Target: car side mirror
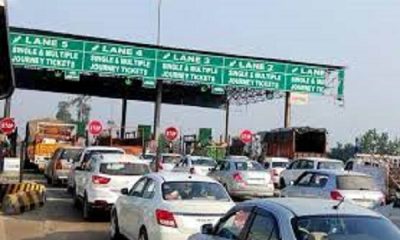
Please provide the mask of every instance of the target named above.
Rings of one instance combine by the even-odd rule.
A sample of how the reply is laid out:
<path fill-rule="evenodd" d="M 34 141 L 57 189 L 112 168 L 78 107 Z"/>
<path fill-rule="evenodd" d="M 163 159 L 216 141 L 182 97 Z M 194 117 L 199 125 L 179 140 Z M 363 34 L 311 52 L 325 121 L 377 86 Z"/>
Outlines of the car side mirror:
<path fill-rule="evenodd" d="M 128 195 L 128 191 L 129 193 L 128 188 L 124 188 L 122 189 L 121 190 L 121 194 L 124 195 Z"/>
<path fill-rule="evenodd" d="M 213 225 L 211 224 L 205 224 L 201 226 L 201 233 L 207 235 L 212 235 L 213 231 Z"/>

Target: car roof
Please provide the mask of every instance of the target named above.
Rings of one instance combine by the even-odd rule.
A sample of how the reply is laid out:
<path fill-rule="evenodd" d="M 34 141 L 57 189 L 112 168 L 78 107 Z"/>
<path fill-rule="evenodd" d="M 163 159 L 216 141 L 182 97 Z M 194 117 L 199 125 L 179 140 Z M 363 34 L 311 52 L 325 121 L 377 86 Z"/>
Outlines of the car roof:
<path fill-rule="evenodd" d="M 338 201 L 323 199 L 299 198 L 270 198 L 272 199 L 254 200 L 248 202 L 261 208 L 268 208 L 268 206 L 273 205 L 273 207 L 291 212 L 294 215 L 298 217 L 311 216 L 315 216 L 338 215 L 336 214 L 342 215 L 361 216 L 378 217 L 382 216 L 380 214 L 368 209 L 350 203 L 345 201 L 341 203 L 337 210 L 333 207 L 338 205 Z"/>
<path fill-rule="evenodd" d="M 213 160 L 213 158 L 205 156 L 199 156 L 187 155 L 186 157 L 190 159 L 202 159 Z"/>
<path fill-rule="evenodd" d="M 333 170 L 325 169 L 327 170 L 322 169 L 320 170 L 308 170 L 305 172 L 316 173 L 320 173 L 329 175 L 342 176 L 361 176 L 370 177 L 370 175 L 358 172 L 353 171 L 339 170 Z"/>
<path fill-rule="evenodd" d="M 76 146 L 62 146 L 64 147 L 60 147 L 59 149 L 68 150 L 82 150 L 83 148 L 84 147 Z"/>
<path fill-rule="evenodd" d="M 288 162 L 291 161 L 287 158 L 279 157 L 267 157 L 265 158 L 267 161 L 274 162 Z"/>
<path fill-rule="evenodd" d="M 88 151 L 105 150 L 105 151 L 109 150 L 113 150 L 117 151 L 126 152 L 121 148 L 116 147 L 104 146 L 89 146 L 91 147 L 86 147 L 85 150 Z"/>
<path fill-rule="evenodd" d="M 181 154 L 173 153 L 162 153 L 161 156 L 183 156 Z"/>
<path fill-rule="evenodd" d="M 204 182 L 216 183 L 218 182 L 209 177 L 186 173 L 174 172 L 169 172 L 165 171 L 165 172 L 152 173 L 148 174 L 148 176 L 158 180 L 158 181 L 163 182 L 176 182 L 185 181 Z"/>
<path fill-rule="evenodd" d="M 334 159 L 327 158 L 315 157 L 302 157 L 295 160 L 308 160 L 312 161 L 327 162 L 339 162 L 343 163 L 343 161 L 342 160 Z"/>

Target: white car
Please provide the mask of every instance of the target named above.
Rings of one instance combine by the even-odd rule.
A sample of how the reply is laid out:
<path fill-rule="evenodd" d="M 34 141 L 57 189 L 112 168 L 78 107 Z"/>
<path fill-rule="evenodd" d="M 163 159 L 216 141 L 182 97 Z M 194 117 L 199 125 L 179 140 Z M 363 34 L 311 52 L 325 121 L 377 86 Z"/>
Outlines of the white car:
<path fill-rule="evenodd" d="M 301 175 L 307 170 L 325 169 L 326 170 L 344 170 L 344 165 L 343 161 L 334 159 L 322 158 L 317 158 L 312 157 L 308 158 L 302 158 L 294 161 L 290 163 L 286 170 L 282 171 L 279 183 L 280 188 L 284 188 L 292 183 Z"/>
<path fill-rule="evenodd" d="M 173 170 L 173 171 L 178 172 L 183 172 L 197 174 L 205 176 L 217 165 L 217 162 L 213 159 L 209 157 L 197 156 L 191 156 L 189 155 L 182 159 Z"/>
<path fill-rule="evenodd" d="M 263 164 L 266 170 L 271 174 L 272 180 L 275 186 L 275 187 L 279 187 L 279 182 L 281 173 L 287 168 L 289 164 L 289 160 L 288 158 L 274 157 L 267 157 L 264 162 Z"/>
<path fill-rule="evenodd" d="M 305 172 L 296 180 L 294 184 L 285 188 L 281 192 L 281 196 L 284 197 L 321 198 L 336 200 L 342 200 L 349 201 L 357 205 L 368 208 L 376 208 L 385 205 L 385 196 L 377 187 L 372 177 L 368 175 L 360 173 L 345 171 L 321 170 L 313 170 Z"/>
<path fill-rule="evenodd" d="M 274 199 L 247 201 L 239 204 L 233 208 L 215 225 L 206 224 L 202 226 L 202 232 L 191 236 L 188 240 L 303 240 L 396 240 L 400 239 L 400 231 L 391 221 L 374 211 L 357 206 L 347 202 L 339 202 L 331 200 L 315 199 L 276 198 Z"/>
<path fill-rule="evenodd" d="M 177 164 L 182 160 L 182 155 L 173 153 L 162 153 L 161 156 L 161 160 L 159 164 L 159 171 L 172 171 L 176 165 Z M 152 170 L 155 171 L 156 171 L 156 156 L 152 161 L 150 165 Z"/>
<path fill-rule="evenodd" d="M 77 169 L 75 177 L 74 202 L 77 203 L 82 203 L 84 219 L 90 219 L 95 211 L 108 212 L 121 194 L 121 189 L 131 187 L 144 175 L 149 173 L 150 169 L 147 163 L 132 155 L 109 155 L 96 154 L 92 156 L 87 163 L 81 166 Z"/>
<path fill-rule="evenodd" d="M 149 174 L 140 179 L 130 190 L 124 188 L 122 191 L 125 195 L 119 197 L 111 212 L 111 228 L 110 233 L 112 239 L 120 239 L 122 234 L 125 238 L 132 240 L 145 240 L 149 239 L 154 240 L 185 240 L 191 235 L 200 231 L 202 224 L 215 224 L 229 209 L 235 205 L 222 185 L 208 177 L 183 173 L 167 172 Z"/>
<path fill-rule="evenodd" d="M 75 187 L 75 168 L 82 165 L 90 159 L 92 155 L 100 153 L 104 155 L 110 154 L 115 155 L 121 155 L 125 154 L 125 151 L 121 148 L 114 147 L 100 146 L 91 146 L 93 147 L 88 147 L 83 150 L 77 157 L 76 159 L 73 159 L 73 165 L 70 169 L 70 171 L 68 175 L 67 188 L 69 192 L 73 192 L 73 190 Z"/>

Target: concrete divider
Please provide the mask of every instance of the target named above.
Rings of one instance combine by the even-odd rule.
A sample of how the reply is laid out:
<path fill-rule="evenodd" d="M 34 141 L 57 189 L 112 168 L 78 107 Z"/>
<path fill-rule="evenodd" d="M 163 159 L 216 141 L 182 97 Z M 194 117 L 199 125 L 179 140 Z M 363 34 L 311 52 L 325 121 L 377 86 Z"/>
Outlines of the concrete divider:
<path fill-rule="evenodd" d="M 10 184 L 0 184 L 0 202 L 3 202 L 4 198 L 8 195 L 11 194 L 15 194 L 21 192 L 28 192 L 35 191 L 41 193 L 45 193 L 46 189 L 44 185 L 31 182 L 24 182 L 26 183 Z"/>
<path fill-rule="evenodd" d="M 28 191 L 24 192 L 24 191 L 6 195 L 2 202 L 2 210 L 4 214 L 9 215 L 21 214 L 27 211 L 32 210 L 39 208 L 43 206 L 46 200 L 45 191 L 31 190 L 33 191 Z"/>

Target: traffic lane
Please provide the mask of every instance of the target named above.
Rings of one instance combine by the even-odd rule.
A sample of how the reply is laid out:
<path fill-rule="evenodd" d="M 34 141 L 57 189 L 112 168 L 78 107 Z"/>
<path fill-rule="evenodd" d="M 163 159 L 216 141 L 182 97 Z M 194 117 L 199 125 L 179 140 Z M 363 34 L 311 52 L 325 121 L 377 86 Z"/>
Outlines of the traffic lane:
<path fill-rule="evenodd" d="M 109 217 L 103 216 L 92 222 L 87 222 L 83 220 L 81 211 L 73 207 L 73 203 L 71 198 L 64 188 L 47 188 L 47 202 L 43 208 L 25 213 L 17 216 L 1 216 L 3 219 L 3 225 L 6 240 L 68 240 L 85 239 L 92 240 L 97 239 L 101 240 L 109 239 Z"/>

